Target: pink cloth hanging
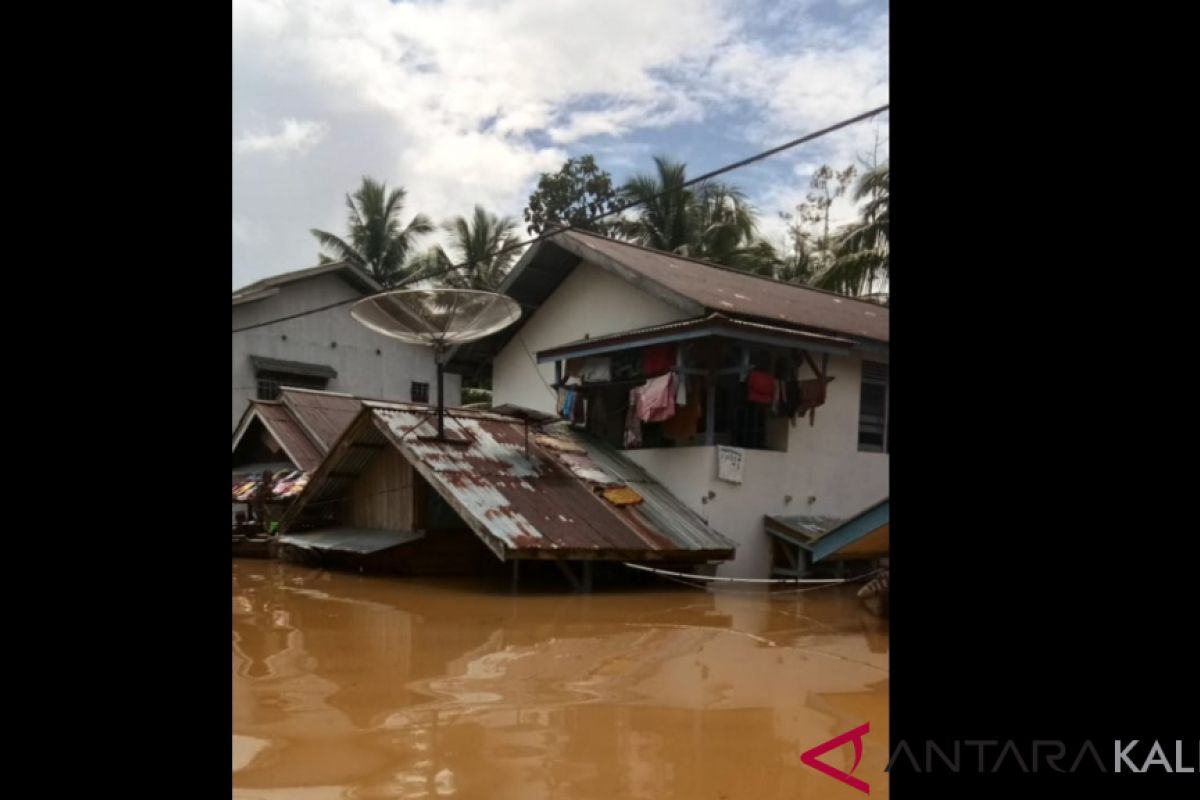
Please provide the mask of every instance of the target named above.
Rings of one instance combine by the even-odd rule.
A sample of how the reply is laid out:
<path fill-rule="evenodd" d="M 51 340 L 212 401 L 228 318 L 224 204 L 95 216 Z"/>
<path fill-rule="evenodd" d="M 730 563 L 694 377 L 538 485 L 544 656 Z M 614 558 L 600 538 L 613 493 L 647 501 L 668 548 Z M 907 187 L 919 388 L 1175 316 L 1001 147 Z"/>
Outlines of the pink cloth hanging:
<path fill-rule="evenodd" d="M 659 422 L 669 419 L 675 415 L 676 378 L 673 372 L 647 381 L 637 392 L 636 402 L 638 418 L 643 422 Z"/>

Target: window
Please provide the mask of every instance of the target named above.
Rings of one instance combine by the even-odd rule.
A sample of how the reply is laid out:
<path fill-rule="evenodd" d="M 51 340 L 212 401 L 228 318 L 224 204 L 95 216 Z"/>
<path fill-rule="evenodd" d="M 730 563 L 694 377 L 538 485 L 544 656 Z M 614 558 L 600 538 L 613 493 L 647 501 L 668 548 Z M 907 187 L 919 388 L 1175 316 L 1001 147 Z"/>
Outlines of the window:
<path fill-rule="evenodd" d="M 429 403 L 429 383 L 425 382 L 414 382 L 411 383 L 411 401 L 415 403 Z"/>
<path fill-rule="evenodd" d="M 279 383 L 273 380 L 264 378 L 259 378 L 257 382 L 257 399 L 262 400 L 274 400 L 278 398 L 280 391 L 280 387 Z"/>
<path fill-rule="evenodd" d="M 866 452 L 889 452 L 890 439 L 888 427 L 889 407 L 889 378 L 888 365 L 864 361 L 862 371 L 858 442 L 858 450 Z"/>
<path fill-rule="evenodd" d="M 321 390 L 326 388 L 327 378 L 261 371 L 257 374 L 257 400 L 274 400 L 278 398 L 282 388 L 293 387 Z"/>

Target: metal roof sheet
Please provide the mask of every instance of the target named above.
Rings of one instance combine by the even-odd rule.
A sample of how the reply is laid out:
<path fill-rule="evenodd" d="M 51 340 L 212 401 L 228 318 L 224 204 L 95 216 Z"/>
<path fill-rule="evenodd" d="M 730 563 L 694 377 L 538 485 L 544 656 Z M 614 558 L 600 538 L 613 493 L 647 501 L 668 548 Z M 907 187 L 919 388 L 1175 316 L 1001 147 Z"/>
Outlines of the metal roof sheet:
<path fill-rule="evenodd" d="M 729 559 L 733 554 L 735 543 L 713 530 L 639 468 L 616 453 L 574 437 L 587 452 L 564 452 L 537 444 L 535 435 L 521 419 L 483 411 L 452 409 L 447 413 L 446 430 L 467 437 L 465 445 L 432 440 L 437 420 L 426 406 L 365 401 L 364 410 L 315 475 L 292 512 L 298 514 L 304 503 L 329 501 L 341 496 L 377 451 L 368 445 L 389 441 L 500 559 L 524 558 L 684 560 Z M 640 504 L 615 506 L 598 495 L 601 489 L 630 484 L 645 500 Z"/>
<path fill-rule="evenodd" d="M 384 530 L 339 527 L 310 532 L 286 534 L 279 537 L 279 543 L 307 549 L 348 552 L 363 555 L 374 553 L 419 540 L 425 535 L 421 532 L 404 532 Z"/>

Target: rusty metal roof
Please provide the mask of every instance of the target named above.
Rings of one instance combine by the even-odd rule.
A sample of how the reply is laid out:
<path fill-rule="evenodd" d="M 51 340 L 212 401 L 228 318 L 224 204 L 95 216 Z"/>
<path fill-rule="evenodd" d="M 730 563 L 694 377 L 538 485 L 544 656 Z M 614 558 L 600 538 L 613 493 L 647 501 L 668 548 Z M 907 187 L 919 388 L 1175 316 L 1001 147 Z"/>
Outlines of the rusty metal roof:
<path fill-rule="evenodd" d="M 451 349 L 449 365 L 452 371 L 471 373 L 487 364 L 553 294 L 564 279 L 583 261 L 595 265 L 676 307 L 693 318 L 713 312 L 774 325 L 851 338 L 871 346 L 886 346 L 889 340 L 889 310 L 887 306 L 745 272 L 580 231 L 566 230 L 550 235 L 527 250 L 497 290 L 514 298 L 524 309 L 520 322 L 489 338 Z"/>
<path fill-rule="evenodd" d="M 280 402 L 251 401 L 252 414 L 258 418 L 271 435 L 279 444 L 293 464 L 301 470 L 309 472 L 317 467 L 324 454 L 312 441 L 286 408 Z M 241 436 L 236 436 L 234 442 L 235 449 Z M 244 432 L 245 428 L 239 425 L 239 432 Z"/>
<path fill-rule="evenodd" d="M 618 455 L 577 445 L 566 452 L 538 444 L 536 435 L 520 419 L 484 411 L 449 409 L 446 430 L 468 437 L 468 444 L 453 444 L 425 439 L 434 435 L 436 421 L 427 406 L 364 401 L 365 410 L 337 444 L 291 512 L 297 516 L 305 502 L 328 502 L 343 494 L 374 455 L 370 446 L 386 440 L 395 448 L 501 560 L 532 558 L 639 560 L 725 560 L 733 557 L 734 543 L 712 529 L 644 473 Z M 629 485 L 645 499 L 640 504 L 615 506 L 598 495 L 602 489 Z"/>
<path fill-rule="evenodd" d="M 712 311 L 884 342 L 889 341 L 889 311 L 886 306 L 769 278 L 623 242 L 597 235 L 566 230 L 550 239 L 589 261 L 610 260 L 667 290 Z"/>
<path fill-rule="evenodd" d="M 644 524 L 670 533 L 670 538 L 679 546 L 703 550 L 722 545 L 733 549 L 734 543 L 708 526 L 704 519 L 649 475 L 642 467 L 626 457 L 618 450 L 595 436 L 571 429 L 564 423 L 549 430 L 552 434 L 568 439 L 584 448 L 589 459 L 596 468 L 612 476 L 622 484 L 630 487 L 643 497 L 644 502 L 636 506 L 625 507 L 639 516 Z"/>
<path fill-rule="evenodd" d="M 251 419 L 258 418 L 279 444 L 293 464 L 305 472 L 314 471 L 330 448 L 345 431 L 361 410 L 363 402 L 350 395 L 302 389 L 284 388 L 276 401 L 251 400 L 244 416 L 233 436 L 233 448 L 236 449 L 247 429 Z"/>
<path fill-rule="evenodd" d="M 382 286 L 364 269 L 345 261 L 338 261 L 275 275 L 261 279 L 232 292 L 232 304 L 237 305 L 250 302 L 270 296 L 287 284 L 329 273 L 336 274 L 356 289 L 364 293 L 381 292 Z"/>
<path fill-rule="evenodd" d="M 362 408 L 362 401 L 351 395 L 311 390 L 285 388 L 280 391 L 279 399 L 295 416 L 300 424 L 304 427 L 324 455 L 354 420 Z"/>
<path fill-rule="evenodd" d="M 540 362 L 582 355 L 595 355 L 653 344 L 712 336 L 726 336 L 732 338 L 804 347 L 812 350 L 846 354 L 854 345 L 853 340 L 732 318 L 715 312 L 704 317 L 685 320 L 595 336 L 566 343 L 539 351 L 535 355 Z"/>

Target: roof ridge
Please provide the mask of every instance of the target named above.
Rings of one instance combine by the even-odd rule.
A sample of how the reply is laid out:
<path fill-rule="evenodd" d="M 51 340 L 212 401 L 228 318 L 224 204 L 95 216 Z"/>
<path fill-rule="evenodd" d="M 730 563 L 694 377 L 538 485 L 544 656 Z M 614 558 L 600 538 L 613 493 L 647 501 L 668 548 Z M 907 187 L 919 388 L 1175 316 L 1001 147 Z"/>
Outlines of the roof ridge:
<path fill-rule="evenodd" d="M 865 304 L 875 308 L 888 308 L 877 303 L 852 296 L 814 287 L 810 285 L 791 282 L 742 270 L 691 256 L 658 249 L 602 235 L 596 232 L 573 228 L 565 228 L 546 238 L 551 239 L 555 236 L 565 233 L 578 233 L 605 241 L 655 254 L 691 262 L 703 266 L 762 280 L 771 283 L 809 291 L 841 299 Z"/>
<path fill-rule="evenodd" d="M 231 295 L 235 298 L 291 282 L 345 269 L 348 269 L 367 282 L 382 289 L 378 282 L 366 269 L 346 259 L 342 259 L 326 263 L 270 275 L 234 290 Z"/>

